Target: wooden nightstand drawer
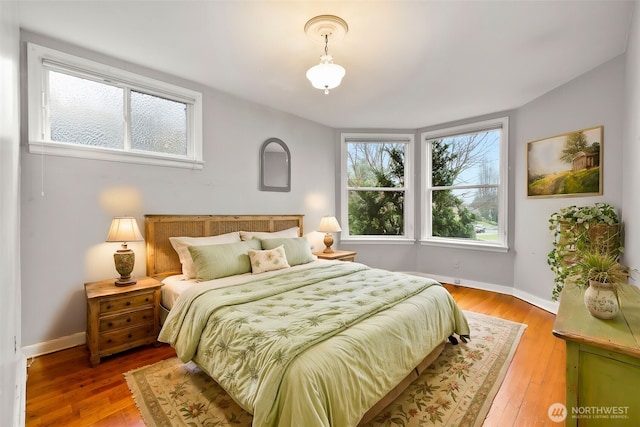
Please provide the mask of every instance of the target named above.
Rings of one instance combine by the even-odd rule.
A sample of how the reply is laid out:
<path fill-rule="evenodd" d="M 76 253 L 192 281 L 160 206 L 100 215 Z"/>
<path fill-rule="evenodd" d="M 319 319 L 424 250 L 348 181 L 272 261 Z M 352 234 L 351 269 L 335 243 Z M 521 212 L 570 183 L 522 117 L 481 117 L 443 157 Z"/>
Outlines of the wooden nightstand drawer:
<path fill-rule="evenodd" d="M 111 349 L 114 348 L 124 346 L 128 349 L 139 341 L 151 338 L 155 339 L 155 329 L 152 323 L 149 324 L 143 325 L 137 327 L 117 330 L 112 332 L 101 334 L 99 340 L 100 352 L 108 354 Z"/>
<path fill-rule="evenodd" d="M 101 317 L 100 322 L 99 331 L 102 333 L 111 331 L 120 328 L 146 323 L 151 323 L 154 319 L 154 311 L 152 306 L 151 308 L 134 311 L 112 316 L 105 317 Z"/>
<path fill-rule="evenodd" d="M 129 295 L 113 298 L 106 298 L 100 301 L 100 311 L 101 315 L 115 312 L 123 310 L 130 310 L 147 305 L 152 306 L 154 301 L 153 293 L 147 293 Z"/>

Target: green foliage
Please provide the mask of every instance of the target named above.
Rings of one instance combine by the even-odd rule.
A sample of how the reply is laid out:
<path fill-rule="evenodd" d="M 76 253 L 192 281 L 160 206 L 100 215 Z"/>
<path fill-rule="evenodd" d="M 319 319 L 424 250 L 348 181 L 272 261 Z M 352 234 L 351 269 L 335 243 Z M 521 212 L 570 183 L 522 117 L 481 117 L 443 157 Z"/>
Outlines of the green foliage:
<path fill-rule="evenodd" d="M 587 140 L 586 135 L 582 132 L 574 132 L 569 135 L 566 142 L 560 158 L 563 162 L 567 163 L 571 163 L 578 152 L 582 151 L 586 151 L 587 147 Z"/>
<path fill-rule="evenodd" d="M 576 265 L 576 271 L 580 274 L 581 278 L 578 283 L 582 285 L 588 285 L 588 281 L 591 280 L 615 285 L 625 283 L 629 275 L 626 267 L 619 263 L 618 256 L 607 253 L 596 249 L 583 253 L 580 260 Z"/>
<path fill-rule="evenodd" d="M 599 179 L 600 167 L 593 168 L 576 171 L 566 171 L 539 177 L 534 180 L 530 180 L 528 186 L 529 196 L 544 195 L 584 193 L 597 193 L 599 189 Z"/>
<path fill-rule="evenodd" d="M 357 187 L 381 188 L 377 190 L 351 190 L 348 196 L 349 228 L 351 235 L 404 235 L 404 207 L 405 193 L 400 190 L 404 188 L 405 161 L 403 149 L 397 145 L 385 145 L 380 150 L 361 151 L 351 158 L 353 163 L 348 184 Z M 474 223 L 478 217 L 464 205 L 464 201 L 449 190 L 438 190 L 433 192 L 432 203 L 433 214 L 432 219 L 433 236 L 468 238 L 475 237 Z M 440 140 L 433 143 L 433 185 L 442 186 L 452 185 L 456 177 L 461 171 L 460 167 L 452 167 L 459 155 L 451 152 L 446 145 Z M 385 152 L 389 161 L 379 161 Z"/>
<path fill-rule="evenodd" d="M 595 203 L 594 205 L 582 206 L 568 206 L 552 214 L 549 219 L 549 228 L 553 233 L 553 247 L 547 257 L 547 262 L 555 276 L 552 298 L 555 302 L 559 297 L 567 278 L 580 273 L 579 263 L 584 255 L 594 251 L 607 254 L 618 259 L 623 250 L 621 243 L 621 232 L 617 213 L 611 205 L 604 203 Z"/>
<path fill-rule="evenodd" d="M 564 183 L 564 189 L 563 193 L 569 194 L 574 193 L 597 193 L 599 189 L 600 174 L 600 167 L 593 167 L 595 168 L 585 169 L 575 172 L 569 174 Z"/>
<path fill-rule="evenodd" d="M 463 205 L 463 201 L 450 190 L 435 190 L 432 195 L 432 236 L 471 238 L 475 236 L 474 224 L 477 216 Z M 433 172 L 432 183 L 437 186 L 449 186 L 453 184 L 458 172 L 448 166 L 457 158 L 458 154 L 450 152 L 441 140 L 435 140 L 432 145 L 432 162 Z"/>
<path fill-rule="evenodd" d="M 352 235 L 402 235 L 404 231 L 404 191 L 388 191 L 380 190 L 378 191 L 352 191 L 349 195 L 349 228 Z M 404 152 L 398 147 L 387 147 L 383 149 L 389 154 L 390 161 L 388 170 L 381 168 L 371 168 L 372 178 L 368 186 L 372 186 L 384 188 L 404 187 Z"/>

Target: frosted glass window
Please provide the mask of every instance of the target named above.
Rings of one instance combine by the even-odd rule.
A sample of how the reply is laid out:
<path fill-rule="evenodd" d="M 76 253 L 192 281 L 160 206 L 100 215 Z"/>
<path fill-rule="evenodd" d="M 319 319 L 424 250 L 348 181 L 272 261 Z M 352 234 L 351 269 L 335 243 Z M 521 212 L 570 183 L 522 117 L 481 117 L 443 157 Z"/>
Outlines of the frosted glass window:
<path fill-rule="evenodd" d="M 29 153 L 45 154 L 131 163 L 186 168 L 198 170 L 203 168 L 202 93 L 115 67 L 31 43 L 27 43 L 29 136 Z"/>
<path fill-rule="evenodd" d="M 53 71 L 49 71 L 49 113 L 51 140 L 54 141 L 108 148 L 122 149 L 124 145 L 124 123 L 123 119 L 124 107 L 123 89 L 117 87 Z"/>
<path fill-rule="evenodd" d="M 183 155 L 187 154 L 187 104 L 139 92 L 131 91 L 131 132 L 132 148 L 136 150 Z"/>

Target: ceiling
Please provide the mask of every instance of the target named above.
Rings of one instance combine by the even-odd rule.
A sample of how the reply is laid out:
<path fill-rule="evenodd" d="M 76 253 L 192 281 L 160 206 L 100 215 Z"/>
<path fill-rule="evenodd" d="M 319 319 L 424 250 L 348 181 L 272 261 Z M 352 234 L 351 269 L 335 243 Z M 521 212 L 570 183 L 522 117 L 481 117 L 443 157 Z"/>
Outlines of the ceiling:
<path fill-rule="evenodd" d="M 24 29 L 180 77 L 335 128 L 418 128 L 518 107 L 624 52 L 634 3 L 625 1 L 512 0 L 432 1 L 274 1 L 268 0 L 202 1 L 99 1 L 20 0 L 20 23 Z M 303 27 L 310 18 L 322 14 L 334 14 L 346 20 L 350 29 L 343 39 L 329 44 L 329 53 L 348 71 L 340 86 L 327 95 L 311 86 L 304 73 L 318 62 L 324 46 L 307 38 Z"/>

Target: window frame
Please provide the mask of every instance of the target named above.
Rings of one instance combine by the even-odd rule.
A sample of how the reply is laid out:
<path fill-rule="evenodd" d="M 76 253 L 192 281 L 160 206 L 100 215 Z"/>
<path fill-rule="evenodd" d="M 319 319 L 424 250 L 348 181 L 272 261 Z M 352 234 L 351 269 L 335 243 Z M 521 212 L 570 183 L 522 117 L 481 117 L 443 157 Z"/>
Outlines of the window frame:
<path fill-rule="evenodd" d="M 415 243 L 414 230 L 414 204 L 413 171 L 415 135 L 411 133 L 341 133 L 341 178 L 340 182 L 341 206 L 340 222 L 342 231 L 340 235 L 341 241 L 347 241 L 351 243 L 411 243 Z M 389 142 L 405 143 L 405 162 L 404 167 L 405 171 L 404 200 L 404 234 L 399 236 L 367 235 L 351 235 L 349 230 L 348 193 L 354 187 L 348 187 L 348 178 L 347 145 L 353 142 L 368 142 L 372 143 Z"/>
<path fill-rule="evenodd" d="M 202 117 L 202 93 L 117 68 L 32 43 L 27 43 L 29 136 L 28 147 L 30 153 L 121 162 L 175 167 L 201 170 L 204 166 L 203 156 Z M 47 75 L 49 71 L 57 72 L 123 89 L 123 103 L 124 147 L 119 149 L 53 141 L 50 137 L 49 111 L 48 106 L 49 91 Z M 131 128 L 130 108 L 132 91 L 138 92 L 186 104 L 187 136 L 187 154 L 183 155 L 136 150 L 131 149 Z"/>
<path fill-rule="evenodd" d="M 507 252 L 509 248 L 508 223 L 508 157 L 509 135 L 509 117 L 505 116 L 456 126 L 421 132 L 421 147 L 422 151 L 421 168 L 421 231 L 420 244 L 429 245 L 482 250 L 500 252 Z M 434 188 L 431 183 L 432 174 L 431 161 L 432 154 L 430 141 L 436 139 L 498 129 L 501 130 L 499 153 L 500 157 L 499 163 L 500 167 L 499 176 L 500 181 L 498 187 L 498 241 L 494 242 L 457 238 L 432 236 L 432 212 L 431 195 Z"/>

